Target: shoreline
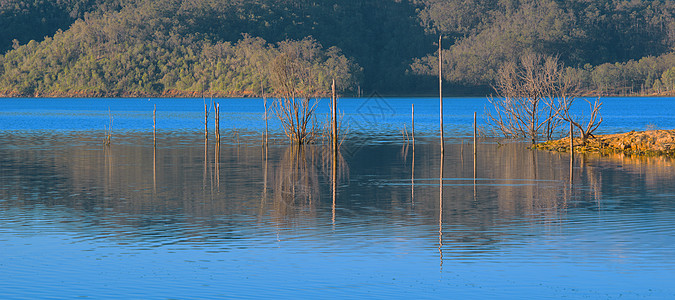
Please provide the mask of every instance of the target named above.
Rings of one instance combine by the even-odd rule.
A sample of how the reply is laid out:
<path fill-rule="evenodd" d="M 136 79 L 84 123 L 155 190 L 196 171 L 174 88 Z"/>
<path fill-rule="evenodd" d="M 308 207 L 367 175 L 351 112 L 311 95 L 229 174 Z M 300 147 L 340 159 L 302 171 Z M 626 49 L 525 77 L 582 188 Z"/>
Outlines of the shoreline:
<path fill-rule="evenodd" d="M 0 98 L 148 98 L 196 98 L 206 97 L 229 98 L 263 98 L 262 94 L 251 91 L 225 92 L 214 92 L 206 91 L 202 92 L 194 91 L 188 91 L 169 90 L 159 93 L 133 91 L 111 92 L 83 91 L 37 93 L 24 93 L 16 91 L 0 91 Z M 632 94 L 631 95 L 602 93 L 591 91 L 577 98 L 629 97 L 642 98 L 675 97 L 675 91 L 670 91 L 658 93 Z M 414 94 L 387 94 L 374 92 L 370 94 L 376 94 L 382 97 L 409 97 L 413 98 L 422 97 L 437 97 L 437 94 L 422 93 Z M 455 95 L 446 93 L 442 96 L 451 98 L 456 97 L 479 98 L 490 97 L 490 94 L 480 95 L 481 94 L 473 95 L 463 93 Z M 327 97 L 331 94 L 327 92 L 328 93 L 316 95 L 319 97 Z M 358 97 L 348 93 L 342 97 Z M 368 97 L 364 93 L 361 98 Z M 272 93 L 266 96 L 272 97 Z"/>

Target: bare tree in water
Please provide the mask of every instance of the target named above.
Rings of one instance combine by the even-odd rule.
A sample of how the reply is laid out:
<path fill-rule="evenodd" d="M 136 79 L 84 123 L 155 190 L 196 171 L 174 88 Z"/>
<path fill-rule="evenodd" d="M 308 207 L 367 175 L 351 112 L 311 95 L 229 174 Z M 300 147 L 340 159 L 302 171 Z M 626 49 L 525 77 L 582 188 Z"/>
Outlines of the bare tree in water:
<path fill-rule="evenodd" d="M 522 56 L 518 62 L 508 62 L 499 69 L 495 89 L 498 96 L 489 98 L 492 107 L 485 110 L 489 125 L 498 132 L 507 137 L 514 138 L 529 138 L 535 144 L 540 136 L 550 141 L 565 120 L 566 112 L 579 94 L 578 84 L 571 76 L 567 76 L 563 66 L 556 57 L 538 55 L 529 53 Z"/>
<path fill-rule="evenodd" d="M 273 88 L 277 98 L 274 104 L 274 110 L 282 125 L 285 133 L 292 143 L 300 145 L 311 143 L 316 137 L 318 131 L 314 114 L 317 103 L 315 99 L 321 92 L 320 83 L 317 78 L 320 72 L 314 63 L 315 56 L 319 55 L 320 48 L 311 41 L 302 41 L 298 43 L 282 43 L 279 47 L 280 52 L 270 65 Z"/>

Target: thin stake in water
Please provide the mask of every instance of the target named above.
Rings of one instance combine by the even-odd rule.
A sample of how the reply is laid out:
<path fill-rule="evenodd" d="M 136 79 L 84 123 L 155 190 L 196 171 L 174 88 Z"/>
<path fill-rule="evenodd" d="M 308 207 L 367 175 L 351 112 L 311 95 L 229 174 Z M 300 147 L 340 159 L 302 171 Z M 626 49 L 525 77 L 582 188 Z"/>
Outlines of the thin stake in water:
<path fill-rule="evenodd" d="M 332 102 L 331 107 L 332 119 L 331 123 L 332 129 L 332 140 L 334 156 L 338 155 L 337 154 L 338 144 L 337 130 L 337 126 L 336 95 L 336 90 L 335 81 L 333 78 L 332 85 Z"/>
<path fill-rule="evenodd" d="M 156 104 L 154 105 L 153 116 L 153 146 L 156 146 Z"/>
<path fill-rule="evenodd" d="M 573 129 L 573 125 L 571 121 L 570 124 L 570 172 L 569 176 L 570 180 L 570 184 L 574 183 L 573 182 L 573 171 L 574 153 L 574 147 L 573 149 L 574 143 Z"/>
<path fill-rule="evenodd" d="M 411 128 L 412 144 L 413 152 L 414 154 L 415 144 L 415 126 L 414 117 L 415 113 L 414 108 L 414 102 L 412 105 L 412 111 L 411 115 L 412 120 Z"/>
<path fill-rule="evenodd" d="M 442 84 L 442 57 L 441 46 L 442 36 L 439 36 L 439 47 L 438 51 L 439 51 L 438 57 L 439 81 L 439 88 L 440 110 L 440 130 L 441 148 L 441 152 L 444 153 L 444 146 L 443 113 L 443 107 Z"/>
<path fill-rule="evenodd" d="M 205 140 L 209 139 L 208 138 L 208 108 L 207 104 L 204 99 L 205 117 L 204 121 L 205 129 L 205 133 L 204 131 L 205 136 Z"/>

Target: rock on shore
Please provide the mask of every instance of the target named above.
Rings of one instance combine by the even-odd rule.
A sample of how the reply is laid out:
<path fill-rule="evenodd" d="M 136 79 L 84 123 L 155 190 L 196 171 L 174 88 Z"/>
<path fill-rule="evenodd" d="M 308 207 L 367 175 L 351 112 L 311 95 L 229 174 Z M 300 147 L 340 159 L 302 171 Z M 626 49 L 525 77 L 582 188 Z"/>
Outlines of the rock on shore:
<path fill-rule="evenodd" d="M 655 155 L 662 155 L 675 157 L 675 130 L 651 130 L 639 132 L 633 131 L 627 133 L 604 135 L 599 135 L 590 138 L 584 143 L 581 138 L 574 138 L 574 152 L 581 152 L 612 153 L 619 153 L 654 156 Z M 534 145 L 532 148 L 553 151 L 568 152 L 570 147 L 570 141 L 568 137 L 558 140 L 545 142 Z"/>

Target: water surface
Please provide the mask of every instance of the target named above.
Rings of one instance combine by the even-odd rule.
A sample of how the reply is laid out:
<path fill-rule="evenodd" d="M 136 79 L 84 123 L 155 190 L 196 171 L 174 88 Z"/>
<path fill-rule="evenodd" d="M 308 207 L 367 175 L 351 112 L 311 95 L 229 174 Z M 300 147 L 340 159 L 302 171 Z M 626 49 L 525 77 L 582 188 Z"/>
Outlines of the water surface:
<path fill-rule="evenodd" d="M 576 155 L 570 180 L 570 155 L 528 150 L 527 145 L 480 138 L 475 157 L 470 137 L 473 112 L 483 110 L 483 99 L 451 99 L 446 102 L 446 145 L 442 161 L 436 132 L 437 102 L 432 99 L 343 99 L 344 118 L 351 126 L 335 166 L 329 149 L 320 144 L 299 148 L 287 146 L 274 120 L 269 121 L 272 137 L 269 148 L 262 147 L 263 124 L 260 99 L 220 99 L 223 141 L 216 147 L 211 119 L 209 141 L 203 141 L 203 99 L 9 99 L 0 101 L 0 251 L 0 298 L 257 298 L 261 297 L 480 298 L 675 298 L 675 173 L 672 159 L 616 156 Z M 647 126 L 661 128 L 675 127 L 673 118 L 635 100 L 668 105 L 673 99 L 619 99 L 605 100 L 606 132 Z M 103 146 L 103 126 L 109 118 L 108 107 L 114 117 L 113 144 Z M 404 137 L 410 130 L 410 105 L 414 103 L 416 112 L 416 145 Z M 152 142 L 152 107 L 158 106 L 157 146 Z M 631 104 L 630 114 L 617 108 Z"/>

